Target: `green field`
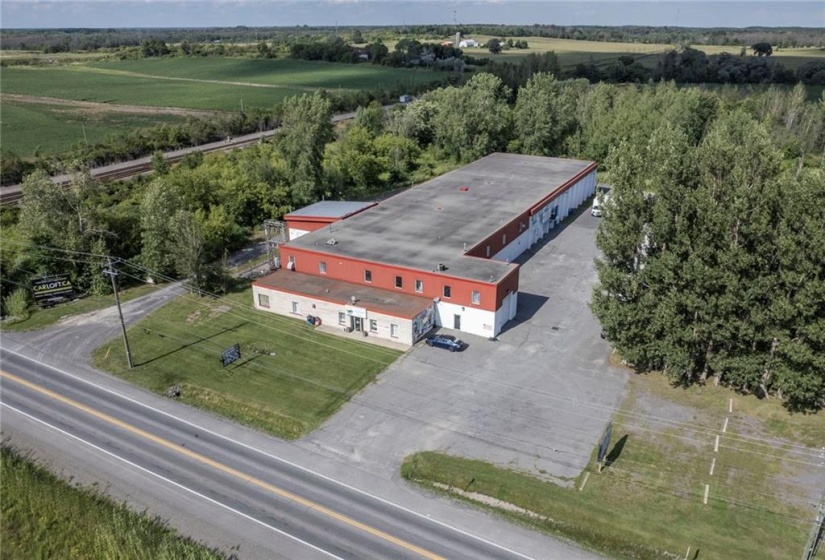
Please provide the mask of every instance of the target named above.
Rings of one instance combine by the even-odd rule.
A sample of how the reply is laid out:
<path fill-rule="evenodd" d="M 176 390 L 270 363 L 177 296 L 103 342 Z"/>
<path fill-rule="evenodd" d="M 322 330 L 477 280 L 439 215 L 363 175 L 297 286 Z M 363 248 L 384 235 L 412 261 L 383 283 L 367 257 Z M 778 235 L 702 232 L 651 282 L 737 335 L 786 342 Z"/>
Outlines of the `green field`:
<path fill-rule="evenodd" d="M 221 300 L 188 295 L 181 297 L 152 314 L 129 330 L 129 338 L 136 367 L 130 371 L 126 367 L 122 341 L 117 337 L 94 352 L 95 365 L 160 394 L 175 384 L 182 388 L 181 401 L 285 438 L 296 438 L 314 429 L 371 381 L 399 355 L 397 351 L 318 332 L 300 320 L 283 317 L 251 309 L 251 288 Z M 237 343 L 241 346 L 242 360 L 225 368 L 220 363 L 221 351 Z"/>
<path fill-rule="evenodd" d="M 487 57 L 497 60 L 519 60 L 531 53 L 555 52 L 563 68 L 568 68 L 580 63 L 587 63 L 591 58 L 597 63 L 604 63 L 615 60 L 624 55 L 630 55 L 644 63 L 655 64 L 658 54 L 674 49 L 676 45 L 660 44 L 584 41 L 538 37 L 512 38 L 526 40 L 529 45 L 529 49 L 509 49 L 498 55 L 491 55 L 486 47 L 463 49 L 466 54 L 476 57 Z M 777 49 L 771 59 L 779 61 L 793 70 L 808 60 L 825 58 L 825 49 L 811 48 Z M 692 45 L 692 47 L 709 54 L 719 54 L 725 52 L 739 56 L 741 46 Z M 493 37 L 489 36 L 472 36 L 485 44 Z"/>
<path fill-rule="evenodd" d="M 122 560 L 161 559 L 217 560 L 227 557 L 216 550 L 212 550 L 179 535 L 161 520 L 131 511 L 124 505 L 116 504 L 95 490 L 79 488 L 64 481 L 4 444 L 0 449 L 0 469 L 2 473 L 2 515 L 0 519 L 0 537 L 2 541 L 2 558 L 8 560 L 22 560 L 54 558 L 95 559 L 117 558 Z"/>
<path fill-rule="evenodd" d="M 185 121 L 185 117 L 166 114 L 136 114 L 66 106 L 4 100 L 0 106 L 0 136 L 3 148 L 10 150 L 23 157 L 61 152 L 76 144 L 83 143 L 95 144 L 101 142 L 118 130 L 129 130 L 149 127 L 165 123 L 171 124 Z"/>
<path fill-rule="evenodd" d="M 435 72 L 380 67 L 366 64 L 356 65 L 276 59 L 192 58 L 172 58 L 117 61 L 53 67 L 9 67 L 3 69 L 3 92 L 105 103 L 183 108 L 203 110 L 238 110 L 242 106 L 272 108 L 286 97 L 322 88 L 333 90 L 370 90 L 401 85 L 440 81 L 444 76 Z"/>
<path fill-rule="evenodd" d="M 791 416 L 778 402 L 738 396 L 721 387 L 672 388 L 663 375 L 632 377 L 628 397 L 615 417 L 608 467 L 598 474 L 593 461 L 571 488 L 481 462 L 431 452 L 419 453 L 406 458 L 401 475 L 430 489 L 481 505 L 480 496 L 460 495 L 444 486 L 473 492 L 520 507 L 539 516 L 503 511 L 498 503 L 486 503 L 501 514 L 550 533 L 558 534 L 614 557 L 644 560 L 683 557 L 690 546 L 690 558 L 766 559 L 799 557 L 813 520 L 821 473 L 817 457 L 825 431 L 825 415 Z M 790 452 L 798 444 L 812 445 L 803 454 Z M 709 484 L 709 503 L 703 504 L 704 484 Z M 734 397 L 734 413 L 728 414 L 728 398 Z M 715 434 L 721 434 L 719 450 L 714 452 Z M 720 431 L 727 416 L 731 420 L 726 432 Z M 710 475 L 709 466 L 715 456 L 714 474 Z"/>
<path fill-rule="evenodd" d="M 130 60 L 80 63 L 51 66 L 9 66 L 2 69 L 2 93 L 96 103 L 100 105 L 93 108 L 78 108 L 61 105 L 47 105 L 45 100 L 35 98 L 33 103 L 4 99 L 0 116 L 0 137 L 3 147 L 23 156 L 30 156 L 37 151 L 46 154 L 62 151 L 81 141 L 92 143 L 102 140 L 104 136 L 164 122 L 172 122 L 185 118 L 162 114 L 142 114 L 107 111 L 107 104 L 170 108 L 206 111 L 232 111 L 253 107 L 272 109 L 287 97 L 315 91 L 320 88 L 336 91 L 377 90 L 441 81 L 445 75 L 427 70 L 396 69 L 365 64 L 356 65 L 281 59 L 254 59 L 209 57 Z"/>

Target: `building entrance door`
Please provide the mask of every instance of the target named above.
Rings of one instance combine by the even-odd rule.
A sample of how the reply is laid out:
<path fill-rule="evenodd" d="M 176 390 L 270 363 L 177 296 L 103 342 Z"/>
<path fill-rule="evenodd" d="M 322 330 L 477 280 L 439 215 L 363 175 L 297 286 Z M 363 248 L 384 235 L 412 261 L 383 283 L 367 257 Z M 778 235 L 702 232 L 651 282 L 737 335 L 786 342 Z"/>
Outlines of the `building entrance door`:
<path fill-rule="evenodd" d="M 353 330 L 358 332 L 363 331 L 363 319 L 359 317 L 353 317 Z"/>
<path fill-rule="evenodd" d="M 461 328 L 461 315 L 455 313 L 454 318 L 454 327 L 452 327 L 456 330 L 460 330 Z"/>

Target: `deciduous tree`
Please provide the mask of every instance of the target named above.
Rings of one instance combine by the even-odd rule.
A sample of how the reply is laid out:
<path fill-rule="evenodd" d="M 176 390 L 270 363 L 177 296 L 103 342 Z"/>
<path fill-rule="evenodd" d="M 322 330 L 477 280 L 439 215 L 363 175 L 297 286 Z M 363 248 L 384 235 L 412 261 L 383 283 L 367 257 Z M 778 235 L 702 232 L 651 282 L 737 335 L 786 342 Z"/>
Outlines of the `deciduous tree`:
<path fill-rule="evenodd" d="M 306 203 L 314 200 L 321 183 L 323 157 L 326 144 L 333 140 L 331 119 L 332 113 L 330 101 L 318 93 L 287 98 L 283 103 L 281 128 L 278 134 L 277 145 L 287 164 L 293 199 L 299 203 Z"/>

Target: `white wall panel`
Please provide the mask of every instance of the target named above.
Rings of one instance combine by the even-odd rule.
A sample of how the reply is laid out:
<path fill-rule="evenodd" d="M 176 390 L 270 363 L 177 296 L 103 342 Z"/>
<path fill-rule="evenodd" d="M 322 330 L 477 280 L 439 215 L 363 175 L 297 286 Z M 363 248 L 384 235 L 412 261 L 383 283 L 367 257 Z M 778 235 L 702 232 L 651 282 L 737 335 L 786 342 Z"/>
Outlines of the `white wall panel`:
<path fill-rule="evenodd" d="M 343 329 L 350 324 L 348 315 L 346 325 L 339 324 L 339 312 L 346 313 L 346 305 L 313 299 L 309 297 L 281 292 L 274 290 L 253 285 L 254 306 L 259 309 L 305 321 L 307 314 L 320 317 L 323 325 Z M 364 321 L 364 330 L 368 331 L 367 340 L 371 337 L 376 337 L 407 345 L 413 345 L 413 335 L 412 320 L 382 314 L 367 310 L 367 315 Z M 269 308 L 260 306 L 258 293 L 269 295 Z M 369 320 L 376 320 L 378 329 L 374 332 L 369 332 Z M 398 324 L 397 337 L 391 337 L 391 324 Z M 292 302 L 298 302 L 298 314 L 292 312 Z"/>
<path fill-rule="evenodd" d="M 441 301 L 436 304 L 436 325 L 451 329 L 454 329 L 454 315 L 460 315 L 461 331 L 485 337 L 490 337 L 495 336 L 496 316 L 495 312 L 479 309 L 474 307 L 462 306 Z"/>

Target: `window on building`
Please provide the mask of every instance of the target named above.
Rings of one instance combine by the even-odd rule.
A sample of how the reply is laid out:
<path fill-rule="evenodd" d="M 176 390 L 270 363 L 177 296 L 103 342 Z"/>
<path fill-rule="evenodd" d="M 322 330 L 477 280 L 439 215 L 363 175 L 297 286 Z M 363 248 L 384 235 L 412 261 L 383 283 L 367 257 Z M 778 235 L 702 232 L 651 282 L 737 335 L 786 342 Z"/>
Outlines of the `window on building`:
<path fill-rule="evenodd" d="M 398 338 L 398 325 L 396 324 L 391 324 L 390 327 L 390 334 L 392 338 Z"/>
<path fill-rule="evenodd" d="M 325 262 L 319 262 L 319 272 L 322 274 L 326 274 L 327 270 L 327 267 Z"/>
<path fill-rule="evenodd" d="M 347 325 L 348 323 L 348 317 L 346 313 L 344 312 L 339 312 L 338 315 L 339 325 Z"/>
<path fill-rule="evenodd" d="M 395 279 L 395 287 L 398 288 L 402 288 L 403 286 L 403 281 L 401 276 L 396 276 Z"/>
<path fill-rule="evenodd" d="M 372 275 L 370 270 L 365 270 L 364 273 L 364 281 L 368 283 L 371 283 L 372 281 Z"/>
<path fill-rule="evenodd" d="M 288 258 L 288 269 L 293 270 L 294 270 L 295 266 L 295 257 L 291 255 Z"/>
<path fill-rule="evenodd" d="M 480 304 L 480 292 L 473 290 L 472 293 L 471 298 L 471 302 L 474 304 Z"/>
<path fill-rule="evenodd" d="M 377 324 L 377 320 L 371 319 L 369 322 L 369 330 L 372 332 L 377 332 L 378 328 Z"/>
<path fill-rule="evenodd" d="M 488 244 L 486 247 L 486 257 L 490 258 L 490 247 Z"/>
<path fill-rule="evenodd" d="M 451 298 L 451 286 L 447 285 L 443 285 L 443 297 L 447 299 Z"/>
<path fill-rule="evenodd" d="M 270 300 L 268 295 L 264 294 L 258 294 L 258 302 L 260 307 L 269 308 L 270 306 Z"/>
<path fill-rule="evenodd" d="M 299 305 L 297 301 L 293 301 L 291 304 L 292 308 L 292 313 L 297 314 L 299 313 Z"/>
<path fill-rule="evenodd" d="M 423 281 L 419 280 L 415 280 L 415 290 L 418 294 L 419 293 L 423 292 Z"/>
<path fill-rule="evenodd" d="M 507 237 L 506 233 L 502 235 L 502 245 L 505 246 L 506 246 L 507 242 Z"/>

